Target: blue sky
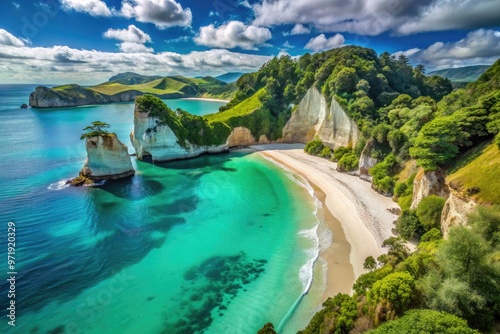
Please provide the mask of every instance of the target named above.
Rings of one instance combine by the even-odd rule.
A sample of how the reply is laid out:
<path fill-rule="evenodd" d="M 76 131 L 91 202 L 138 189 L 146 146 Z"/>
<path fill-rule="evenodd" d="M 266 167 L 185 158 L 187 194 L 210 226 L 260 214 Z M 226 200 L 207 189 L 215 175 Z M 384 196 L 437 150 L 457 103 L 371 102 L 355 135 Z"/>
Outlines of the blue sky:
<path fill-rule="evenodd" d="M 232 71 L 254 71 L 272 57 L 285 53 L 295 56 L 353 44 L 373 48 L 378 52 L 405 53 L 414 64 L 423 63 L 429 70 L 477 64 L 490 64 L 500 57 L 500 4 L 498 0 L 369 0 L 205 0 L 6 0 L 0 6 L 0 83 L 73 83 L 90 84 L 105 81 L 114 74 L 126 71 L 164 75 L 179 74 L 188 76 L 205 75 L 217 75 Z"/>

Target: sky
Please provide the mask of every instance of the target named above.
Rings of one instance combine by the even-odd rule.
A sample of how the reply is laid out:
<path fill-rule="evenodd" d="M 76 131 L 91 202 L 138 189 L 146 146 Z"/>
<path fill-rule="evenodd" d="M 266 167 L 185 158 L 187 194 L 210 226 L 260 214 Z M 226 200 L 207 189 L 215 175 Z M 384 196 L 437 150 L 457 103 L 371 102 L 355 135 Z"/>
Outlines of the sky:
<path fill-rule="evenodd" d="M 37 83 L 52 84 L 75 83 L 86 85 L 107 81 L 113 75 L 129 71 L 147 75 L 215 76 L 230 72 L 249 72 L 257 70 L 272 57 L 288 54 L 294 57 L 349 45 L 357 45 L 374 49 L 377 53 L 406 54 L 414 65 L 423 64 L 428 71 L 471 65 L 490 65 L 500 57 L 500 0 L 14 0 L 4 0 L 0 5 L 0 83 Z"/>

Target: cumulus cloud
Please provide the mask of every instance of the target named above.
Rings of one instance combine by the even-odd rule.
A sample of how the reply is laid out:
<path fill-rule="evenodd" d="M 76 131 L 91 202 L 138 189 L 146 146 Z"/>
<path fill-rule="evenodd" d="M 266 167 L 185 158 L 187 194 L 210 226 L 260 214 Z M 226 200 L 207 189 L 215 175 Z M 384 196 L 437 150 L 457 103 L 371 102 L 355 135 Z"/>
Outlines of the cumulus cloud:
<path fill-rule="evenodd" d="M 500 31 L 488 29 L 481 29 L 468 33 L 466 37 L 456 42 L 437 42 L 424 49 L 420 49 L 416 48 L 404 51 L 397 52 L 395 55 L 403 54 L 409 57 L 415 63 L 421 63 L 432 69 L 438 69 L 450 67 L 456 67 L 477 64 L 491 64 L 497 60 L 500 56 Z"/>
<path fill-rule="evenodd" d="M 198 35 L 194 39 L 195 43 L 211 47 L 230 49 L 238 47 L 247 50 L 253 50 L 257 49 L 257 46 L 263 45 L 267 40 L 271 39 L 272 35 L 269 29 L 250 25 L 250 27 L 239 21 L 231 21 L 219 27 L 216 27 L 212 24 L 208 26 L 201 27 Z"/>
<path fill-rule="evenodd" d="M 74 11 L 86 13 L 93 16 L 112 16 L 112 11 L 108 7 L 104 1 L 98 0 L 61 0 L 61 4 L 63 9 L 67 11 L 74 10 Z"/>
<path fill-rule="evenodd" d="M 0 82 L 11 82 L 25 83 L 29 82 L 42 83 L 64 83 L 73 82 L 83 84 L 93 84 L 107 80 L 112 75 L 117 73 L 131 71 L 149 75 L 170 75 L 181 74 L 186 76 L 209 75 L 219 74 L 223 71 L 240 72 L 248 72 L 257 70 L 263 64 L 271 59 L 272 57 L 232 52 L 227 50 L 215 49 L 207 51 L 182 54 L 171 52 L 166 52 L 154 54 L 148 53 L 103 52 L 92 50 L 73 49 L 67 46 L 41 47 L 17 46 L 0 44 Z M 128 47 L 127 43 L 124 47 Z"/>
<path fill-rule="evenodd" d="M 121 43 L 117 44 L 122 52 L 133 53 L 141 53 L 145 52 L 147 53 L 154 52 L 153 49 L 144 45 L 146 43 L 151 43 L 152 41 L 150 36 L 146 33 L 141 30 L 134 25 L 129 25 L 127 29 L 109 29 L 103 34 L 103 38 L 114 39 L 121 41 Z"/>
<path fill-rule="evenodd" d="M 344 37 L 340 34 L 337 34 L 327 39 L 325 35 L 326 34 L 322 34 L 314 38 L 313 38 L 306 44 L 305 49 L 308 49 L 317 52 L 334 48 L 337 48 L 343 46 L 345 41 Z"/>
<path fill-rule="evenodd" d="M 174 26 L 182 26 L 186 27 L 191 25 L 192 19 L 192 11 L 188 8 L 184 9 L 181 5 L 174 0 L 124 0 L 121 10 L 122 15 L 128 18 L 134 18 L 140 22 L 154 23 L 158 28 L 162 29 Z"/>
<path fill-rule="evenodd" d="M 497 26 L 500 21 L 500 10 L 498 10 L 498 0 L 425 0 L 419 1 L 355 0 L 350 1 L 340 0 L 311 0 L 305 1 L 283 0 L 265 0 L 252 6 L 255 16 L 254 24 L 268 27 L 286 24 L 309 24 L 321 31 L 328 32 L 344 31 L 364 35 L 377 35 L 387 31 L 399 34 L 409 34 L 427 31 L 440 31 L 454 29 L 472 29 L 482 27 Z"/>
<path fill-rule="evenodd" d="M 20 39 L 16 37 L 7 31 L 3 29 L 0 29 L 0 45 L 3 45 L 17 47 L 21 47 L 25 46 L 25 43 Z"/>
<path fill-rule="evenodd" d="M 290 33 L 292 35 L 309 34 L 311 31 L 311 29 L 301 24 L 296 24 L 293 28 Z"/>
<path fill-rule="evenodd" d="M 119 40 L 123 42 L 141 43 L 142 44 L 149 42 L 152 42 L 151 37 L 147 34 L 138 28 L 134 25 L 129 25 L 127 29 L 109 29 L 102 35 L 106 38 Z"/>

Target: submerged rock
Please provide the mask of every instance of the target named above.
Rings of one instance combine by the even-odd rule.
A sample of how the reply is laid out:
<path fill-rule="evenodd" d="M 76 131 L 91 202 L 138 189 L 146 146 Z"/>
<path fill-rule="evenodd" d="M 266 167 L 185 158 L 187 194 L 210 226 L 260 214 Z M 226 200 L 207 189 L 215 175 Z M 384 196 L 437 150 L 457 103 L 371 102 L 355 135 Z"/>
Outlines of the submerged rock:
<path fill-rule="evenodd" d="M 27 109 L 29 106 L 27 104 L 23 103 L 20 107 L 20 108 L 25 109 Z"/>
<path fill-rule="evenodd" d="M 120 142 L 114 133 L 113 133 L 86 138 L 87 159 L 83 168 L 80 173 L 80 176 L 70 181 L 72 185 L 77 186 L 93 184 L 97 181 L 110 180 L 114 180 L 129 177 L 135 174 L 131 161 L 127 146 Z"/>

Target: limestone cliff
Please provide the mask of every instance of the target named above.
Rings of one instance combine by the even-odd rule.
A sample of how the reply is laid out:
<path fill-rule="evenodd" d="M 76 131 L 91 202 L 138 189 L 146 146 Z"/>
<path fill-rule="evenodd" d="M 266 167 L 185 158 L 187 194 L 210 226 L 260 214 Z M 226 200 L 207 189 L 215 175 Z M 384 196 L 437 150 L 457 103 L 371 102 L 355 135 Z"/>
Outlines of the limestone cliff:
<path fill-rule="evenodd" d="M 445 183 L 445 175 L 443 171 L 431 171 L 425 172 L 422 168 L 415 178 L 414 182 L 412 203 L 411 205 L 411 209 L 416 209 L 421 200 L 427 196 L 434 195 L 447 199 L 449 194 L 449 190 Z"/>
<path fill-rule="evenodd" d="M 68 107 L 88 105 L 122 102 L 128 102 L 133 101 L 135 97 L 142 95 L 143 93 L 131 90 L 113 95 L 107 95 L 76 85 L 68 85 L 63 89 L 53 89 L 41 86 L 36 88 L 35 92 L 30 94 L 29 106 L 37 108 L 45 108 Z"/>
<path fill-rule="evenodd" d="M 369 141 L 371 142 L 368 142 L 363 150 L 359 159 L 359 177 L 364 180 L 370 182 L 372 181 L 372 177 L 369 173 L 369 170 L 375 166 L 378 162 L 379 161 L 371 156 L 374 145 L 373 141 Z"/>
<path fill-rule="evenodd" d="M 162 122 L 159 118 L 150 116 L 150 112 L 144 112 L 139 109 L 137 103 L 134 112 L 134 129 L 130 136 L 132 144 L 135 149 L 136 153 L 138 159 L 143 160 L 151 159 L 152 161 L 161 162 L 195 157 L 205 153 L 220 153 L 228 150 L 228 143 L 220 145 L 208 146 L 198 146 L 190 143 L 186 140 L 185 145 L 180 145 L 177 137 L 170 127 Z"/>
<path fill-rule="evenodd" d="M 345 112 L 336 100 L 332 99 L 330 106 L 328 106 L 326 99 L 315 87 L 311 87 L 299 104 L 297 108 L 292 114 L 290 119 L 283 129 L 283 141 L 292 143 L 295 142 L 306 143 L 317 137 L 326 144 L 334 148 L 340 146 L 354 145 L 357 141 L 359 137 L 359 131 L 355 123 Z"/>
<path fill-rule="evenodd" d="M 101 180 L 118 179 L 127 177 L 134 175 L 135 171 L 132 165 L 127 146 L 118 140 L 115 134 L 104 135 L 86 138 L 86 143 L 87 159 L 81 172 L 80 175 L 91 180 Z"/>
<path fill-rule="evenodd" d="M 441 229 L 445 237 L 447 236 L 450 228 L 454 226 L 463 225 L 467 224 L 467 216 L 474 211 L 477 206 L 476 202 L 460 193 L 452 189 L 451 188 L 450 194 L 444 206 L 441 216 Z"/>

